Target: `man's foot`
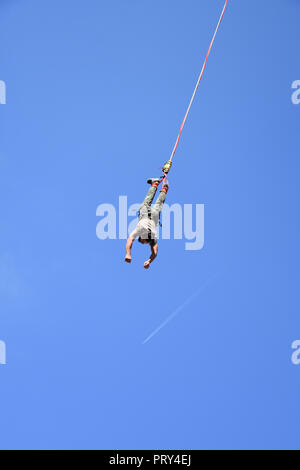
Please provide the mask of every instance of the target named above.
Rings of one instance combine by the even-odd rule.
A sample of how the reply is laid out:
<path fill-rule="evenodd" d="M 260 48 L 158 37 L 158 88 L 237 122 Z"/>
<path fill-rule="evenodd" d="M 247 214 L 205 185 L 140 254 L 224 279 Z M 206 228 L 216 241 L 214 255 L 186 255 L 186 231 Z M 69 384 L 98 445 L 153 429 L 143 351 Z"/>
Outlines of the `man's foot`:
<path fill-rule="evenodd" d="M 150 186 L 154 186 L 158 187 L 161 182 L 161 179 L 159 178 L 151 178 L 147 180 L 147 183 L 152 185 Z"/>
<path fill-rule="evenodd" d="M 164 194 L 167 194 L 169 187 L 168 183 L 164 183 L 163 188 L 160 190 L 166 193 Z"/>

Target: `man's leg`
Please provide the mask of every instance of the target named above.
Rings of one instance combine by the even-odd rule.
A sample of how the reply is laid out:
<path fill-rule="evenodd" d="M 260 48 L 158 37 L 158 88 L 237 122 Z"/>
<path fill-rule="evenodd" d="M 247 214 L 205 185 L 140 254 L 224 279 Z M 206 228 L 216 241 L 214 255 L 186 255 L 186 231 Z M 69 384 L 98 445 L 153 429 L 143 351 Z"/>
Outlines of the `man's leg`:
<path fill-rule="evenodd" d="M 150 187 L 146 196 L 139 210 L 139 215 L 141 219 L 144 216 L 148 216 L 149 211 L 154 198 L 159 184 L 161 182 L 158 180 L 153 180 L 153 182 Z"/>
<path fill-rule="evenodd" d="M 153 207 L 152 210 L 152 216 L 156 223 L 158 223 L 159 218 L 160 214 L 161 211 L 166 198 L 166 195 L 168 191 L 168 184 L 165 184 L 161 190 L 156 202 Z"/>

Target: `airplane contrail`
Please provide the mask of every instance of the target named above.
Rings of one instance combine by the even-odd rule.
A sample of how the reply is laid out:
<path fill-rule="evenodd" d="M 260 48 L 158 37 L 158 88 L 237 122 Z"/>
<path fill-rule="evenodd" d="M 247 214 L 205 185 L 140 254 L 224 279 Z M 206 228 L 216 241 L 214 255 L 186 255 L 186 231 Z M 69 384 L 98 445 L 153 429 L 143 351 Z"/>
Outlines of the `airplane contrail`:
<path fill-rule="evenodd" d="M 150 334 L 141 344 L 145 344 L 151 339 L 165 326 L 181 311 L 189 304 L 206 288 L 209 283 L 217 277 L 217 275 L 215 275 L 215 276 L 211 278 L 204 282 L 200 288 L 189 297 L 178 307 Z"/>

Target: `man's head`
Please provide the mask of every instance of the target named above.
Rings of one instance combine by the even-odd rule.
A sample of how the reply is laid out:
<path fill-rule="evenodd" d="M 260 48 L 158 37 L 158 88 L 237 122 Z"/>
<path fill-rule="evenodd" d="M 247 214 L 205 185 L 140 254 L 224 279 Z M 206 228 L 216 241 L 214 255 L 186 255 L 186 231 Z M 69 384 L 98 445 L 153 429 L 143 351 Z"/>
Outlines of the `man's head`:
<path fill-rule="evenodd" d="M 139 237 L 138 240 L 141 244 L 148 244 L 152 247 L 157 243 L 155 239 L 151 238 L 151 237 L 150 235 L 147 239 L 145 238 Z"/>

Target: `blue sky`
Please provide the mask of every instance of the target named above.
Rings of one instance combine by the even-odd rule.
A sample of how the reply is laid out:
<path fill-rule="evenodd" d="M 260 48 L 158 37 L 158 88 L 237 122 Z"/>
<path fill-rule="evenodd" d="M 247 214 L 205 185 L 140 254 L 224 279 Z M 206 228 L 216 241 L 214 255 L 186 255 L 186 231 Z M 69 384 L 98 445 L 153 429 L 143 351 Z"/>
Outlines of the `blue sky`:
<path fill-rule="evenodd" d="M 0 191 L 1 195 L 0 296 L 0 339 L 7 344 L 7 365 L 0 365 L 0 395 L 1 403 L 0 446 L 4 449 L 205 449 L 300 448 L 298 439 L 300 368 L 291 363 L 291 343 L 300 337 L 299 306 L 299 129 L 300 107 L 291 103 L 291 83 L 299 78 L 300 2 L 296 0 L 231 1 L 175 156 L 167 202 L 205 204 L 205 245 L 201 251 L 185 251 L 185 240 L 160 240 L 159 257 L 147 272 L 142 268 L 148 252 L 143 246 L 134 246 L 132 265 L 124 264 L 124 240 L 99 240 L 96 236 L 96 207 L 103 202 L 117 205 L 119 195 L 127 195 L 129 204 L 143 200 L 147 181 L 169 157 L 224 0 L 110 0 L 0 0 L 0 77 L 7 85 L 6 105 L 0 105 Z M 171 320 L 144 345 L 143 341 L 171 315 Z"/>

